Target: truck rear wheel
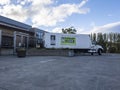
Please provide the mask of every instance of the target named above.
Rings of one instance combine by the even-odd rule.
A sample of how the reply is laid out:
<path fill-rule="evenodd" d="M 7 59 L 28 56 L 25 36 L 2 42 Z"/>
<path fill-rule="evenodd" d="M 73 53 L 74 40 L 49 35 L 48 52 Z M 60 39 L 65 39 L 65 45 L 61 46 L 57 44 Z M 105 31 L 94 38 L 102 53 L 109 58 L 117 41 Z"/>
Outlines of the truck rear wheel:
<path fill-rule="evenodd" d="M 102 50 L 100 48 L 98 51 L 98 55 L 102 55 Z"/>

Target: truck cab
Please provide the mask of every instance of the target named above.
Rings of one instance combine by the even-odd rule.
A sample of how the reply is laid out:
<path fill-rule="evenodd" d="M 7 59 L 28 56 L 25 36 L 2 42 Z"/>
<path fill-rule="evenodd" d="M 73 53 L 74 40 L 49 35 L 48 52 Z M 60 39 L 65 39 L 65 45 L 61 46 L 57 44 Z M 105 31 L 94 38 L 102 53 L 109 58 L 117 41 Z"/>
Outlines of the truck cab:
<path fill-rule="evenodd" d="M 91 49 L 87 52 L 90 52 L 92 56 L 94 53 L 98 53 L 98 55 L 102 55 L 103 49 L 104 48 L 100 45 L 97 45 L 96 42 L 92 42 Z"/>

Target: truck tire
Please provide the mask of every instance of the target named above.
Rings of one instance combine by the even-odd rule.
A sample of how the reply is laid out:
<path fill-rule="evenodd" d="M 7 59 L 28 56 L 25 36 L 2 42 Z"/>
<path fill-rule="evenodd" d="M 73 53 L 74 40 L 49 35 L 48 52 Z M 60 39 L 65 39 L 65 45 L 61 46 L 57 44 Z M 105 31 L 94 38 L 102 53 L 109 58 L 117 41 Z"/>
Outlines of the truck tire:
<path fill-rule="evenodd" d="M 98 55 L 102 55 L 102 50 L 100 48 L 98 51 Z"/>

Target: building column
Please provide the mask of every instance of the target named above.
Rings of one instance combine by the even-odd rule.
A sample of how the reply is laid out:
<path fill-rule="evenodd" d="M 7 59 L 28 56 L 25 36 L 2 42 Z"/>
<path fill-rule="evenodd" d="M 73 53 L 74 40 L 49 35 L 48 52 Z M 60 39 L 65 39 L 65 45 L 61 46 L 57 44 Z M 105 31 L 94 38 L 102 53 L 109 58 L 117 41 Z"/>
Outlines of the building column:
<path fill-rule="evenodd" d="M 1 56 L 1 52 L 2 40 L 2 30 L 0 30 L 0 54 Z"/>
<path fill-rule="evenodd" d="M 16 51 L 16 31 L 14 31 L 14 38 L 13 36 L 14 40 L 14 48 L 13 52 L 15 55 Z"/>
<path fill-rule="evenodd" d="M 21 33 L 21 43 L 23 46 L 23 35 Z"/>
<path fill-rule="evenodd" d="M 27 37 L 27 50 L 29 47 L 29 34 Z"/>

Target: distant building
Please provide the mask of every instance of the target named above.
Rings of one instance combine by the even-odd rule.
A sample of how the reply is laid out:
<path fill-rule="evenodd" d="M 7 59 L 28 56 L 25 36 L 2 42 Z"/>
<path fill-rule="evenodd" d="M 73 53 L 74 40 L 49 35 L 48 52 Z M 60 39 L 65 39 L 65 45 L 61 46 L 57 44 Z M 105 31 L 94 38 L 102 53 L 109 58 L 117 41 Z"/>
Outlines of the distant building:
<path fill-rule="evenodd" d="M 44 42 L 43 41 L 44 34 L 46 31 L 36 28 L 33 28 L 29 31 L 34 32 L 34 36 L 36 40 L 33 40 L 36 42 L 34 42 L 36 46 L 43 47 Z"/>
<path fill-rule="evenodd" d="M 14 49 L 14 53 L 16 49 L 16 48 L 20 46 L 18 45 L 21 45 L 27 48 L 30 47 L 35 47 L 37 43 L 37 42 L 41 44 L 42 43 L 43 35 L 44 31 L 36 28 L 32 28 L 32 26 L 16 21 L 2 16 L 0 16 L 0 48 L 13 49 Z"/>

